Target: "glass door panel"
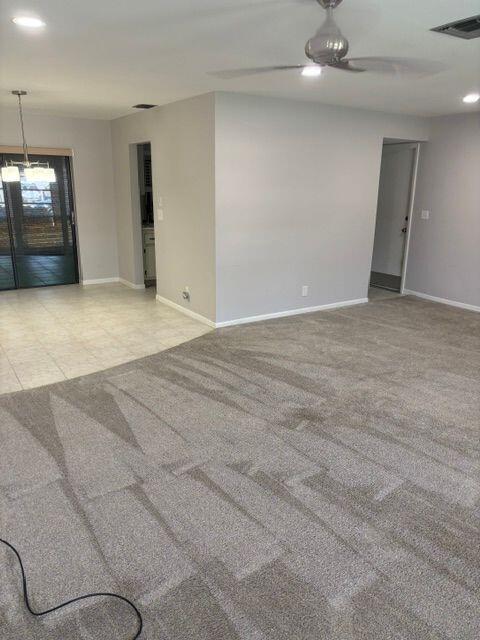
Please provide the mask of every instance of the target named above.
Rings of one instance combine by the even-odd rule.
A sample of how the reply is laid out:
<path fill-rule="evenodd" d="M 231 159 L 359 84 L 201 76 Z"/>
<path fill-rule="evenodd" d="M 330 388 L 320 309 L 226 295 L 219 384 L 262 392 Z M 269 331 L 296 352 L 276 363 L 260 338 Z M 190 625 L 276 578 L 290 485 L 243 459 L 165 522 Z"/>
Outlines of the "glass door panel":
<path fill-rule="evenodd" d="M 31 182 L 26 179 L 24 169 L 20 166 L 20 182 L 4 183 L 4 189 L 7 194 L 7 213 L 10 217 L 10 230 L 13 247 L 13 259 L 15 268 L 17 287 L 21 288 L 78 283 L 78 275 L 74 229 L 72 217 L 72 197 L 69 159 L 57 156 L 33 156 L 33 161 L 46 162 L 55 170 L 57 181 L 52 183 L 39 180 Z M 9 156 L 2 160 L 21 160 L 21 157 Z"/>
<path fill-rule="evenodd" d="M 9 228 L 9 220 L 7 217 L 7 213 L 5 199 L 5 192 L 0 181 L 0 290 L 14 289 L 16 285 L 15 280 L 11 246 L 11 236 Z"/>

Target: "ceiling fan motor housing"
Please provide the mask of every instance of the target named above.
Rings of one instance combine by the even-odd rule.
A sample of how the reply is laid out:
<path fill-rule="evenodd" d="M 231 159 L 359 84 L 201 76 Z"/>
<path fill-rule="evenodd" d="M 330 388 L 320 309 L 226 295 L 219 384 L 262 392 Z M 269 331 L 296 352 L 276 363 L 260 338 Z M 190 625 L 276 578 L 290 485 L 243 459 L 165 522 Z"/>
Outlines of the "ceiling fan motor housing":
<path fill-rule="evenodd" d="M 334 20 L 332 15 L 333 11 L 329 11 L 326 20 L 314 36 L 307 41 L 305 51 L 307 57 L 317 64 L 329 64 L 339 62 L 348 54 L 349 48 L 349 42 L 341 32 Z"/>
<path fill-rule="evenodd" d="M 344 0 L 317 0 L 318 3 L 325 9 L 335 9 Z"/>
<path fill-rule="evenodd" d="M 308 41 L 306 45 L 305 52 L 308 58 L 314 62 L 319 64 L 324 63 L 331 63 L 340 62 L 348 54 L 349 46 L 347 39 L 342 36 L 333 38 L 319 38 L 315 36 Z"/>

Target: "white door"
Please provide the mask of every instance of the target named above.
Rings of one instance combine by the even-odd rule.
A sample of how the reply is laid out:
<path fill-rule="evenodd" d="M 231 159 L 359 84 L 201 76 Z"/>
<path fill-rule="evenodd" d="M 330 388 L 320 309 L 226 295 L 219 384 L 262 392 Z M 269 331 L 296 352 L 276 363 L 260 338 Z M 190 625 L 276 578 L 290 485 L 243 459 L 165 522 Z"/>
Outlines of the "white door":
<path fill-rule="evenodd" d="M 397 277 L 401 279 L 407 233 L 412 175 L 416 150 L 413 145 L 405 144 L 384 145 L 382 158 L 378 204 L 372 266 L 372 272 Z"/>

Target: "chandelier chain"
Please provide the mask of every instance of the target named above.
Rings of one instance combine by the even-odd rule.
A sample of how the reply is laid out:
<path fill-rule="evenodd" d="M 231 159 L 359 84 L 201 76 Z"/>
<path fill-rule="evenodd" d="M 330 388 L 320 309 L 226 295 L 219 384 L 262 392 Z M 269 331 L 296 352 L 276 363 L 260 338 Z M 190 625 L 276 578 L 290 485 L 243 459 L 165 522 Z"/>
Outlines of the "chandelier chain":
<path fill-rule="evenodd" d="M 28 153 L 28 148 L 26 140 L 24 127 L 23 110 L 22 105 L 21 94 L 20 92 L 17 94 L 19 106 L 19 110 L 21 129 L 22 135 L 23 149 L 25 165 L 28 166 L 30 165 Z"/>

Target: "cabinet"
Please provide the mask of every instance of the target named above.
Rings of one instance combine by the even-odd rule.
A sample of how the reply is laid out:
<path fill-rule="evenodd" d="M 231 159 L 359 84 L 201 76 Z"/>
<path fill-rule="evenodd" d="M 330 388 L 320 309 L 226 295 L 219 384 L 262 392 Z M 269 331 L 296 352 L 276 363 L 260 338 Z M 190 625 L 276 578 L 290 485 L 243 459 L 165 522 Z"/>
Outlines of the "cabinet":
<path fill-rule="evenodd" d="M 156 279 L 156 269 L 155 246 L 155 231 L 153 227 L 146 227 L 142 229 L 143 237 L 143 245 L 144 267 L 145 280 L 152 280 Z"/>

